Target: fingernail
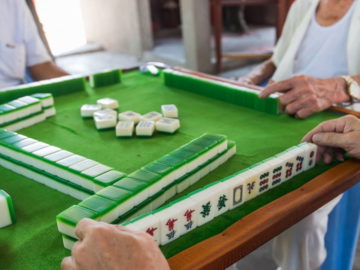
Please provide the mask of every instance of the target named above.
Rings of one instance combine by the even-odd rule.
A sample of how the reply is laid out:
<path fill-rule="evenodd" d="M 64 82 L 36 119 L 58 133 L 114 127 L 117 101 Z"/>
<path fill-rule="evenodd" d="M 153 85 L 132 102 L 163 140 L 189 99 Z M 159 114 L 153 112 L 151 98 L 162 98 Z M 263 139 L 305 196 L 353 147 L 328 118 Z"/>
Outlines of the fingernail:
<path fill-rule="evenodd" d="M 316 134 L 312 137 L 312 141 L 315 143 L 322 141 L 321 140 L 321 135 L 320 134 Z"/>

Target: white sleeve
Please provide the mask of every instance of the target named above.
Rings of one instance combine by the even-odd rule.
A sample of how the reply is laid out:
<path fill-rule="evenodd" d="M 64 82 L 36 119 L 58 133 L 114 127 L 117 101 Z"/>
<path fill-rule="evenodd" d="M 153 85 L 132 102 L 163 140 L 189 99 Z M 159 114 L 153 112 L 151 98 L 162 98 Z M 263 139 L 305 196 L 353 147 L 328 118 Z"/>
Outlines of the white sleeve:
<path fill-rule="evenodd" d="M 299 23 L 299 19 L 305 14 L 302 14 L 302 6 L 304 6 L 304 0 L 296 0 L 291 6 L 291 7 L 287 15 L 285 23 L 280 37 L 275 47 L 274 52 L 272 58 L 272 60 L 276 67 L 278 66 L 286 52 L 287 51 L 291 41 L 293 37 L 293 35 Z"/>
<path fill-rule="evenodd" d="M 18 1 L 19 14 L 23 14 L 23 23 L 24 21 L 23 30 L 23 39 L 26 51 L 26 66 L 28 67 L 49 61 L 51 61 L 51 58 L 48 53 L 39 35 L 38 30 L 35 23 L 32 15 L 25 1 Z"/>

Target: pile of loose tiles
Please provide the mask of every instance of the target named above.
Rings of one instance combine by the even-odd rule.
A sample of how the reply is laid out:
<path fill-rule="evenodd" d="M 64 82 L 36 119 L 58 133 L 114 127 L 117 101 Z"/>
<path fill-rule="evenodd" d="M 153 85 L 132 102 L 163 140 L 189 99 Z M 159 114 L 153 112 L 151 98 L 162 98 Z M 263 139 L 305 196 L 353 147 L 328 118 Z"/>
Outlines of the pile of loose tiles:
<path fill-rule="evenodd" d="M 73 197 L 81 200 L 86 198 L 103 188 L 110 185 L 125 176 L 125 174 L 95 161 L 59 148 L 16 133 L 2 129 L 0 129 L 0 165 L 13 171 Z"/>
<path fill-rule="evenodd" d="M 315 165 L 317 146 L 310 143 L 302 143 L 283 152 L 273 157 L 263 161 L 221 180 L 208 185 L 156 210 L 146 213 L 127 222 L 121 224 L 133 230 L 146 232 L 153 236 L 156 242 L 161 245 L 165 245 L 182 235 L 210 221 L 216 217 L 243 204 L 244 203 L 292 178 L 296 175 L 311 168 Z M 74 241 L 73 226 L 77 223 L 73 221 L 72 227 L 63 224 L 70 221 L 64 221 L 72 215 L 76 215 L 76 222 L 83 217 L 90 217 L 96 219 L 110 221 L 104 218 L 104 212 L 100 218 L 99 213 L 95 214 L 94 210 L 83 205 L 82 209 L 71 208 L 58 216 L 58 226 L 62 233 L 68 234 L 68 237 L 63 237 L 65 245 L 70 248 Z M 121 184 L 120 180 L 117 185 Z"/>
<path fill-rule="evenodd" d="M 2 228 L 10 225 L 14 223 L 16 219 L 13 203 L 12 199 L 11 199 L 10 195 L 3 190 L 0 189 L 0 228 Z"/>
<path fill-rule="evenodd" d="M 119 105 L 117 100 L 109 98 L 98 99 L 97 104 L 86 104 L 81 107 L 81 116 L 84 118 L 93 118 L 97 129 L 100 130 L 115 129 L 116 135 L 118 137 L 132 137 L 135 131 L 136 135 L 142 137 L 151 137 L 154 133 L 155 130 L 160 132 L 171 133 L 175 133 L 180 127 L 180 121 L 177 119 L 179 114 L 176 106 L 172 104 L 161 106 L 162 114 L 157 112 L 150 112 L 144 115 L 132 111 L 128 111 L 119 113 L 117 111 Z"/>
<path fill-rule="evenodd" d="M 51 94 L 46 94 L 40 93 L 29 96 L 25 96 L 11 101 L 5 104 L 0 105 L 0 128 L 5 128 L 12 131 L 16 131 L 33 125 L 43 121 L 47 118 L 57 114 L 54 105 L 54 100 Z"/>
<path fill-rule="evenodd" d="M 235 143 L 227 140 L 226 136 L 220 135 L 211 135 L 205 134 L 159 159 L 149 164 L 121 179 L 112 185 L 103 189 L 82 202 L 67 209 L 57 216 L 57 222 L 59 231 L 63 236 L 64 243 L 65 247 L 69 248 L 76 237 L 74 232 L 76 225 L 81 219 L 85 217 L 110 223 L 115 223 L 126 220 L 129 220 L 135 216 L 154 210 L 178 193 L 195 183 L 210 172 L 218 167 L 225 162 L 236 153 L 236 148 Z"/>

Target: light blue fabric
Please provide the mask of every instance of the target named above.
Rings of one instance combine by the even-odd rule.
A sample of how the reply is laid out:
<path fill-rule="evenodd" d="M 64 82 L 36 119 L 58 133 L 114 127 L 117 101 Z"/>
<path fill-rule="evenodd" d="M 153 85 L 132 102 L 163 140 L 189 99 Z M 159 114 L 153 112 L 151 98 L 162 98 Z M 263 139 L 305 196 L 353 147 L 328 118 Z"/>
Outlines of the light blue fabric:
<path fill-rule="evenodd" d="M 323 270 L 351 270 L 354 260 L 357 244 L 357 240 L 359 235 L 360 221 L 360 183 L 359 183 L 344 193 L 344 195 L 339 203 L 331 213 L 329 217 L 328 228 L 325 239 L 325 244 L 327 252 L 327 258 L 321 268 Z"/>

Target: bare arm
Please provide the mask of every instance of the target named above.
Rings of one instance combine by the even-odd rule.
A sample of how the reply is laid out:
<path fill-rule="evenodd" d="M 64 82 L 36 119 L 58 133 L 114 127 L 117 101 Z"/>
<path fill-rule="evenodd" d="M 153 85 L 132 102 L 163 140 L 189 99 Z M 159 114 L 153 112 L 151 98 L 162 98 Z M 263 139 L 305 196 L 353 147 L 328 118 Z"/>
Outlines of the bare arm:
<path fill-rule="evenodd" d="M 239 82 L 249 84 L 258 85 L 273 75 L 276 69 L 275 65 L 271 59 L 265 61 L 257 67 L 247 75 L 243 77 L 239 77 L 238 80 Z"/>
<path fill-rule="evenodd" d="M 29 67 L 29 70 L 33 79 L 38 81 L 39 80 L 49 79 L 63 76 L 70 75 L 52 62 L 49 61 L 47 62 L 42 63 Z"/>

